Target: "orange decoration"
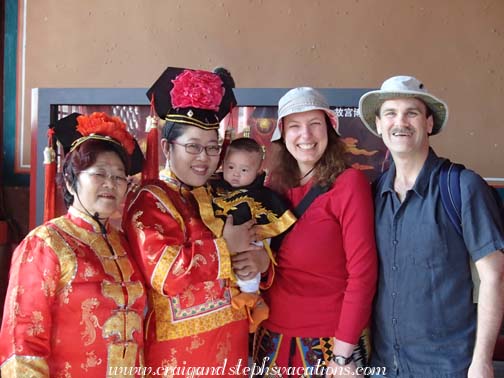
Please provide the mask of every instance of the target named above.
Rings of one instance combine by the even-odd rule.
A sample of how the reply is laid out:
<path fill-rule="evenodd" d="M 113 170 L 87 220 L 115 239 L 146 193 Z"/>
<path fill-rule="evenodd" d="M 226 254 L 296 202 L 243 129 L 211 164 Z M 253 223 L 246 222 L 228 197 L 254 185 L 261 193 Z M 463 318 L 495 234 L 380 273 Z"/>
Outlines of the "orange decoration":
<path fill-rule="evenodd" d="M 131 155 L 135 147 L 134 138 L 127 132 L 126 125 L 119 117 L 109 116 L 105 113 L 101 112 L 95 112 L 88 116 L 82 115 L 77 118 L 78 123 L 77 130 L 82 136 L 87 136 L 93 134 L 97 134 L 109 137 L 119 142 L 127 152 L 127 153 Z"/>

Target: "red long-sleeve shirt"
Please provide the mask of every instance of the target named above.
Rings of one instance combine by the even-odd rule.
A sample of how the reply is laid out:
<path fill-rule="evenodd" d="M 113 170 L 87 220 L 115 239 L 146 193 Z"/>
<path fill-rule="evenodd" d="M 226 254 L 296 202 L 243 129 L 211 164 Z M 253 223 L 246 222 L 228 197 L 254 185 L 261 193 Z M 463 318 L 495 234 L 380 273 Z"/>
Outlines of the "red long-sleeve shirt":
<path fill-rule="evenodd" d="M 368 323 L 377 280 L 377 260 L 375 244 L 373 206 L 369 182 L 364 174 L 354 169 L 348 169 L 338 177 L 329 191 L 317 197 L 297 222 L 283 241 L 277 256 L 278 264 L 273 285 L 265 294 L 265 298 L 270 307 L 270 317 L 264 324 L 266 328 L 289 336 L 310 337 L 333 337 L 349 343 L 356 343 L 362 331 Z M 311 183 L 291 189 L 287 195 L 294 209 L 311 187 Z"/>

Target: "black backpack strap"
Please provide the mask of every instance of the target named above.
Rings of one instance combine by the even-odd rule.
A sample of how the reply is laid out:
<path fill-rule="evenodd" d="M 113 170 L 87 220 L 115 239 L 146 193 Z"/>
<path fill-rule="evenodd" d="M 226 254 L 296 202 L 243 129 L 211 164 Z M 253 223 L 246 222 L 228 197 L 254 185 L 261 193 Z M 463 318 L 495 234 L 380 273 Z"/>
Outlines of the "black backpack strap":
<path fill-rule="evenodd" d="M 296 208 L 293 211 L 294 215 L 299 219 L 315 199 L 321 194 L 325 193 L 329 188 L 329 186 L 325 186 L 313 185 L 309 191 L 303 198 Z M 292 225 L 290 228 L 281 234 L 273 238 L 272 239 L 270 244 L 271 250 L 278 251 L 283 239 L 292 228 Z"/>
<path fill-rule="evenodd" d="M 294 215 L 299 219 L 314 200 L 321 194 L 325 193 L 329 188 L 330 187 L 324 186 L 314 185 L 309 191 L 303 198 L 296 208 L 293 211 Z"/>
<path fill-rule="evenodd" d="M 463 234 L 462 229 L 461 202 L 462 204 L 460 185 L 460 177 L 461 171 L 466 168 L 462 165 L 453 163 L 448 160 L 445 160 L 442 165 L 440 170 L 439 185 L 442 205 L 451 222 L 455 228 L 458 234 L 462 237 Z"/>

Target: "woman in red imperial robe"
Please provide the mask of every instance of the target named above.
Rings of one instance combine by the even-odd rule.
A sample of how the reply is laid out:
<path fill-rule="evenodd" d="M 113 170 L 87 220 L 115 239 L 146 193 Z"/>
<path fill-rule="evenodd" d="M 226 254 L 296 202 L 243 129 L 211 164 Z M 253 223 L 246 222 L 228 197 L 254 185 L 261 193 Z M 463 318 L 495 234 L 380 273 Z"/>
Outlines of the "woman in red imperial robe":
<path fill-rule="evenodd" d="M 80 135 L 65 158 L 63 166 L 65 205 L 70 206 L 66 215 L 51 220 L 31 231 L 14 252 L 0 336 L 1 377 L 128 377 L 141 376 L 143 361 L 143 314 L 146 298 L 142 277 L 129 253 L 129 248 L 124 236 L 109 224 L 108 218 L 118 210 L 128 188 L 127 174 L 139 170 L 129 165 L 129 157 L 137 145 L 118 118 L 111 118 L 102 113 L 95 113 L 89 117 L 83 115 L 77 118 L 79 125 L 76 132 L 74 124 L 57 131 L 56 135 L 66 148 L 74 136 Z M 73 135 L 58 135 L 59 131 Z"/>
<path fill-rule="evenodd" d="M 137 190 L 129 195 L 126 203 L 123 226 L 148 285 L 149 309 L 146 320 L 146 363 L 156 375 L 164 373 L 167 377 L 205 377 L 216 376 L 225 377 L 242 375 L 248 356 L 248 323 L 245 309 L 236 310 L 231 307 L 233 269 L 239 277 L 250 278 L 262 270 L 266 270 L 269 260 L 266 251 L 250 244 L 255 237 L 251 221 L 234 227 L 230 218 L 220 236 L 212 232 L 220 228 L 203 222 L 200 210 L 213 214 L 211 201 L 198 204 L 193 189 L 204 185 L 217 168 L 221 147 L 218 143 L 217 129 L 220 121 L 235 103 L 231 86 L 214 73 L 175 68 L 168 68 L 148 92 L 157 113 L 166 123 L 163 128 L 161 146 L 166 157 L 166 170 L 161 173 L 160 179 L 145 180 Z"/>

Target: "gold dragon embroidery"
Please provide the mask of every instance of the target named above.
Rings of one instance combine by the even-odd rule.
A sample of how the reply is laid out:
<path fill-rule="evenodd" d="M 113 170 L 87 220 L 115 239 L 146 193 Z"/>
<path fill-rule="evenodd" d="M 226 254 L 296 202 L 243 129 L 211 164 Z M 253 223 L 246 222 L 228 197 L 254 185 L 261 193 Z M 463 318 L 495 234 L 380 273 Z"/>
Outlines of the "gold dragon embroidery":
<path fill-rule="evenodd" d="M 207 261 L 203 255 L 199 254 L 195 254 L 193 258 L 189 267 L 189 269 L 200 267 L 202 265 L 206 265 L 207 263 Z"/>
<path fill-rule="evenodd" d="M 132 217 L 132 221 L 136 228 L 143 230 L 144 228 L 144 226 L 142 222 L 138 220 L 143 214 L 143 211 L 137 211 Z"/>
<path fill-rule="evenodd" d="M 222 364 L 226 358 L 228 358 L 229 353 L 231 349 L 231 336 L 228 332 L 226 335 L 226 339 L 218 344 L 217 349 L 216 360 L 218 364 Z"/>
<path fill-rule="evenodd" d="M 156 206 L 162 213 L 166 213 L 167 212 L 165 207 L 161 202 L 157 201 L 156 202 Z"/>
<path fill-rule="evenodd" d="M 173 347 L 170 351 L 171 357 L 170 359 L 163 359 L 162 362 L 163 373 L 163 378 L 173 378 L 174 376 L 175 369 L 177 368 L 178 364 L 176 356 L 176 351 Z"/>
<path fill-rule="evenodd" d="M 186 347 L 186 351 L 191 354 L 192 354 L 192 352 L 205 344 L 205 341 L 196 335 L 195 335 L 191 337 L 191 342 L 190 346 Z"/>
<path fill-rule="evenodd" d="M 185 266 L 184 268 L 185 262 L 183 259 L 179 259 L 173 266 L 172 270 L 172 274 L 178 277 L 179 276 L 190 271 L 191 269 L 199 267 L 202 265 L 206 265 L 207 261 L 203 255 L 199 254 L 195 254 L 186 270 Z"/>
<path fill-rule="evenodd" d="M 9 302 L 9 306 L 11 310 L 9 311 L 10 315 L 7 323 L 11 334 L 13 334 L 14 330 L 17 325 L 17 319 L 20 312 L 20 307 L 18 297 L 24 293 L 24 290 L 22 286 L 17 286 L 13 288 Z"/>
<path fill-rule="evenodd" d="M 57 378 L 71 378 L 72 376 L 70 372 L 71 367 L 72 368 L 71 364 L 67 361 L 68 362 L 65 362 L 64 370 L 57 372 L 56 377 Z"/>
<path fill-rule="evenodd" d="M 157 232 L 162 235 L 163 233 L 164 235 L 164 230 L 163 226 L 159 224 L 155 224 L 154 227 Z M 158 237 L 159 239 L 159 236 Z"/>
<path fill-rule="evenodd" d="M 36 336 L 44 332 L 44 328 L 42 324 L 44 318 L 41 312 L 39 311 L 33 311 L 31 317 L 31 324 L 29 328 L 27 330 L 27 334 L 30 336 Z"/>
<path fill-rule="evenodd" d="M 98 270 L 97 270 L 90 264 L 86 262 L 84 268 L 84 272 L 80 274 L 82 278 L 87 281 L 90 278 L 98 274 Z"/>
<path fill-rule="evenodd" d="M 215 197 L 213 200 L 216 205 L 220 208 L 220 210 L 216 210 L 215 214 L 218 216 L 228 215 L 231 210 L 236 210 L 238 205 L 245 203 L 249 206 L 251 213 L 254 217 L 258 219 L 264 215 L 268 220 L 271 223 L 277 222 L 279 219 L 274 213 L 263 207 L 263 206 L 260 202 L 256 202 L 253 198 L 246 196 L 241 196 L 229 198 L 232 196 L 226 198 L 224 197 Z"/>
<path fill-rule="evenodd" d="M 186 301 L 186 305 L 187 307 L 191 307 L 193 306 L 195 301 L 195 297 L 193 291 L 193 289 L 192 284 L 188 289 L 184 290 L 180 297 L 182 300 Z"/>
<path fill-rule="evenodd" d="M 208 301 L 215 301 L 217 298 L 218 300 L 218 295 L 214 292 L 215 283 L 211 281 L 207 281 L 209 282 L 205 282 L 204 286 L 205 290 L 205 299 Z"/>
<path fill-rule="evenodd" d="M 88 372 L 88 368 L 96 367 L 97 366 L 102 364 L 102 359 L 97 357 L 95 351 L 90 351 L 92 352 L 86 352 L 86 362 L 81 364 L 81 368 L 87 372 Z"/>
<path fill-rule="evenodd" d="M 178 277 L 179 276 L 183 274 L 186 270 L 184 267 L 185 262 L 183 259 L 179 259 L 173 266 L 172 270 L 172 274 Z"/>
<path fill-rule="evenodd" d="M 82 325 L 86 328 L 81 333 L 82 338 L 85 346 L 92 344 L 96 338 L 96 328 L 101 328 L 99 324 L 97 316 L 93 314 L 93 310 L 100 304 L 97 298 L 90 298 L 82 302 L 81 306 L 82 310 L 82 319 L 80 323 Z"/>
<path fill-rule="evenodd" d="M 55 280 L 47 269 L 44 269 L 43 274 L 43 279 L 41 283 L 41 289 L 46 297 L 52 297 L 55 295 L 56 287 L 57 285 Z"/>
<path fill-rule="evenodd" d="M 69 302 L 69 295 L 73 292 L 73 288 L 71 284 L 70 284 L 65 287 L 64 287 L 62 292 L 61 293 L 61 299 L 64 304 L 68 304 Z"/>

